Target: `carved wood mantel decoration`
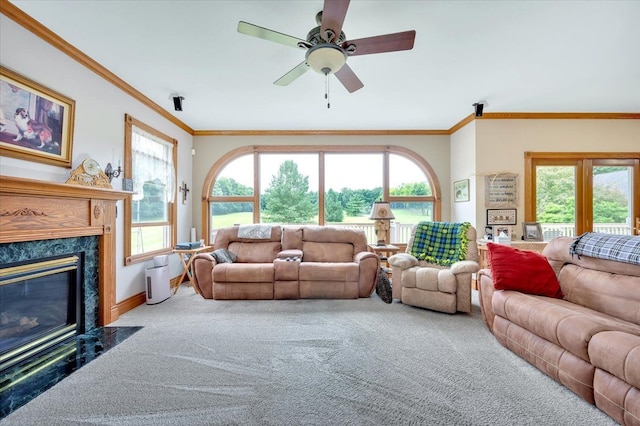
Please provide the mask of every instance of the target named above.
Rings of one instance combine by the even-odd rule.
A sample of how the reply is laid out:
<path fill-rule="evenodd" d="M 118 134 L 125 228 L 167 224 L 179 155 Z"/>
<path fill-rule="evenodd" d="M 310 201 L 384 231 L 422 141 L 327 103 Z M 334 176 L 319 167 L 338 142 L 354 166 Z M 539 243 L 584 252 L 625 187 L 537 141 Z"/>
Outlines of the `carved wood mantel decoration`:
<path fill-rule="evenodd" d="M 98 267 L 99 277 L 98 287 L 99 297 L 99 325 L 106 325 L 116 320 L 118 315 L 115 297 L 115 268 L 116 238 L 115 234 L 116 202 L 130 196 L 130 192 L 57 183 L 5 176 L 0 176 L 0 244 L 17 242 L 88 236 L 98 236 L 99 263 Z"/>

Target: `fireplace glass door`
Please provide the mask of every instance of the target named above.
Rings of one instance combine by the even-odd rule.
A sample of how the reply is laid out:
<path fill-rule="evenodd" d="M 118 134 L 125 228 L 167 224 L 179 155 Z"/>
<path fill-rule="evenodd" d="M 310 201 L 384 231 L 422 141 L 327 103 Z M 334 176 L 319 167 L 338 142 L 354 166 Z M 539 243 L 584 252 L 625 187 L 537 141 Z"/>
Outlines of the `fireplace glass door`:
<path fill-rule="evenodd" d="M 75 335 L 80 331 L 81 287 L 81 266 L 82 256 L 74 254 L 20 262 L 7 265 L 0 265 L 0 371 L 56 345 Z"/>

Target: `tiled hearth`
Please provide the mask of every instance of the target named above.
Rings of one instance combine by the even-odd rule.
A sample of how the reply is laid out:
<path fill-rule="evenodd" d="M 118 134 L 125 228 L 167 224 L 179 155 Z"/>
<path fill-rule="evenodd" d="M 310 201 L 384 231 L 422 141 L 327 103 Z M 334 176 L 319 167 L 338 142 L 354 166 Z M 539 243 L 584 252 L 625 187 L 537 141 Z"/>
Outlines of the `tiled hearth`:
<path fill-rule="evenodd" d="M 96 327 L 92 331 L 78 336 L 58 346 L 37 359 L 25 362 L 0 373 L 0 420 L 35 398 L 83 366 L 94 360 L 129 337 L 143 327 Z"/>

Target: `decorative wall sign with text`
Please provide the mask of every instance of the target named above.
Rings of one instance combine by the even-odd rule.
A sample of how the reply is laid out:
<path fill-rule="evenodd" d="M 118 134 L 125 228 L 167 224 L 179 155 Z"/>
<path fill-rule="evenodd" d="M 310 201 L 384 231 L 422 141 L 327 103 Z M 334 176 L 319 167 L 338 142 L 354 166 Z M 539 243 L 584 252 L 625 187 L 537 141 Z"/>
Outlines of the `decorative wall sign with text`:
<path fill-rule="evenodd" d="M 518 199 L 518 174 L 502 173 L 485 176 L 485 207 L 517 207 Z"/>

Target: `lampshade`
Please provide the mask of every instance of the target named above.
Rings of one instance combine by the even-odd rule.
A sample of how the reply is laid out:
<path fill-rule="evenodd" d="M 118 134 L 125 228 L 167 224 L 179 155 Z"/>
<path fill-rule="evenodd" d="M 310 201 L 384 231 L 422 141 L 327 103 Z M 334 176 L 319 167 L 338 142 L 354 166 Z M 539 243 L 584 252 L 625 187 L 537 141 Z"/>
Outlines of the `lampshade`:
<path fill-rule="evenodd" d="M 395 219 L 390 207 L 390 203 L 383 201 L 376 201 L 373 205 L 370 216 L 370 219 L 376 220 L 385 219 Z"/>
<path fill-rule="evenodd" d="M 342 68 L 346 61 L 347 56 L 343 49 L 334 44 L 327 43 L 313 46 L 306 52 L 306 63 L 315 71 L 322 74 L 331 74 L 336 72 Z"/>

